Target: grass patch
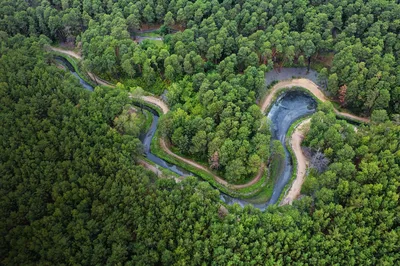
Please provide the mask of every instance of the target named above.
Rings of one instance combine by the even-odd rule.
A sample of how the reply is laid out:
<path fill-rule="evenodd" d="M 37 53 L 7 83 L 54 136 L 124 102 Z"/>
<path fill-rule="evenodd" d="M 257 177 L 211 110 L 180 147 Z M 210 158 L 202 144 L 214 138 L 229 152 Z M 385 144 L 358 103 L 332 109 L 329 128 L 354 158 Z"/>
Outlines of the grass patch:
<path fill-rule="evenodd" d="M 154 95 L 161 95 L 168 86 L 168 84 L 165 80 L 164 82 L 159 76 L 153 84 L 149 86 L 142 76 L 134 79 L 129 78 L 123 79 L 118 82 L 120 82 L 126 87 L 138 87 L 138 86 L 142 88 L 147 92 L 148 92 Z"/>
<path fill-rule="evenodd" d="M 143 112 L 145 116 L 145 123 L 143 128 L 143 132 L 146 133 L 150 128 L 153 120 L 153 116 L 152 115 L 149 111 L 145 110 L 143 110 Z"/>
<path fill-rule="evenodd" d="M 145 157 L 142 157 L 141 159 L 154 166 L 159 170 L 161 171 L 164 178 L 178 178 L 179 180 L 180 176 L 179 175 L 171 171 L 170 170 L 159 166 Z"/>
<path fill-rule="evenodd" d="M 272 159 L 272 163 L 269 166 L 268 171 L 264 174 L 266 177 L 264 185 L 261 188 L 253 197 L 248 199 L 249 202 L 254 204 L 258 204 L 265 203 L 270 199 L 273 193 L 274 188 L 276 179 L 280 172 L 280 168 L 282 168 L 283 164 L 282 160 L 278 158 L 274 159 Z"/>
<path fill-rule="evenodd" d="M 164 42 L 161 40 L 153 40 L 147 39 L 149 40 L 145 40 L 144 42 L 148 42 L 153 44 L 156 45 L 156 46 L 161 48 L 164 47 Z"/>

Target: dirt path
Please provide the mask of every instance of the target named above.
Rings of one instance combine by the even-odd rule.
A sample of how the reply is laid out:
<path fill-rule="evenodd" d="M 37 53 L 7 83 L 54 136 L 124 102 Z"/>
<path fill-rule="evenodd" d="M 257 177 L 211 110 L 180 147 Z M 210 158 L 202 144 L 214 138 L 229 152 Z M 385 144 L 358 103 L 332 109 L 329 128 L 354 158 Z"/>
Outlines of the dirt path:
<path fill-rule="evenodd" d="M 218 183 L 231 189 L 239 189 L 248 187 L 254 184 L 260 180 L 264 171 L 265 165 L 262 165 L 259 170 L 256 176 L 249 182 L 245 184 L 235 185 L 229 183 L 225 180 L 216 175 L 209 170 L 208 168 L 201 165 L 189 159 L 187 159 L 176 154 L 171 151 L 163 138 L 160 139 L 160 144 L 163 150 L 166 152 L 170 155 L 188 164 L 204 171 L 213 176 L 213 177 Z"/>
<path fill-rule="evenodd" d="M 87 73 L 90 77 L 96 84 L 110 87 L 114 88 L 117 87 L 113 84 L 100 78 L 91 72 L 87 72 Z"/>
<path fill-rule="evenodd" d="M 139 164 L 143 166 L 147 169 L 151 171 L 157 175 L 157 177 L 159 177 L 163 174 L 162 173 L 158 168 L 151 164 L 143 160 L 138 160 Z"/>
<path fill-rule="evenodd" d="M 79 60 L 81 60 L 83 59 L 81 55 L 73 51 L 50 46 L 50 48 L 53 52 L 54 51 L 68 55 L 75 58 Z M 113 84 L 100 78 L 93 73 L 91 72 L 87 72 L 87 73 L 89 76 L 96 84 L 105 86 L 114 87 L 116 86 Z"/>
<path fill-rule="evenodd" d="M 79 54 L 75 52 L 70 50 L 66 50 L 64 49 L 51 46 L 50 45 L 50 49 L 54 51 L 62 53 L 73 57 L 77 59 L 82 60 L 82 56 Z"/>
<path fill-rule="evenodd" d="M 294 79 L 285 81 L 281 81 L 274 85 L 270 90 L 267 96 L 261 104 L 260 108 L 263 113 L 267 110 L 269 106 L 274 99 L 275 94 L 280 90 L 284 88 L 298 87 L 302 87 L 308 90 L 320 100 L 324 102 L 329 100 L 315 83 L 308 79 L 302 78 L 298 79 Z M 361 117 L 334 109 L 335 113 L 348 118 L 359 121 L 368 123 L 370 120 L 367 118 Z"/>
<path fill-rule="evenodd" d="M 169 112 L 169 108 L 165 102 L 160 99 L 153 96 L 143 96 L 142 99 L 147 102 L 151 104 L 153 104 L 157 106 L 162 110 L 163 114 L 167 114 L 165 113 Z"/>
<path fill-rule="evenodd" d="M 310 124 L 311 118 L 305 120 L 300 124 L 297 127 L 291 137 L 290 142 L 297 161 L 297 175 L 290 189 L 284 198 L 281 202 L 280 205 L 292 204 L 292 201 L 296 199 L 300 195 L 300 191 L 305 178 L 306 171 L 308 162 L 302 151 L 301 147 L 301 143 L 304 138 L 305 132 L 304 134 L 304 129 Z"/>
<path fill-rule="evenodd" d="M 206 172 L 212 176 L 218 183 L 224 186 L 228 187 L 232 189 L 239 189 L 248 187 L 258 182 L 261 178 L 265 168 L 264 163 L 260 168 L 256 176 L 249 182 L 244 184 L 236 185 L 230 184 L 230 183 L 211 172 L 208 168 L 201 165 L 192 160 L 182 157 L 176 154 L 171 151 L 163 138 L 161 138 L 160 143 L 161 147 L 165 152 L 181 161 L 182 161 L 190 165 Z M 153 96 L 143 96 L 142 99 L 147 102 L 154 105 L 158 106 L 162 110 L 165 115 L 169 110 L 168 106 L 160 99 Z"/>
<path fill-rule="evenodd" d="M 157 177 L 165 178 L 166 177 L 162 172 L 161 170 L 160 170 L 155 166 L 149 163 L 144 160 L 139 160 L 138 163 L 143 166 L 147 169 L 151 171 L 157 175 Z M 179 178 L 174 177 L 174 179 L 177 183 L 183 181 Z"/>
<path fill-rule="evenodd" d="M 281 204 L 289 204 L 299 195 L 301 187 L 304 181 L 304 177 L 306 168 L 306 160 L 301 150 L 300 144 L 303 138 L 300 130 L 301 124 L 296 130 L 292 136 L 291 141 L 298 165 L 297 175 L 296 179 L 293 183 L 291 188 L 287 195 Z M 328 101 L 326 97 L 316 84 L 310 80 L 302 78 L 303 79 L 294 79 L 285 81 L 281 81 L 276 84 L 270 89 L 269 93 L 260 106 L 261 111 L 264 113 L 271 103 L 276 93 L 283 88 L 302 87 L 308 90 L 323 102 Z M 230 184 L 226 181 L 213 173 L 207 168 L 189 159 L 184 158 L 172 152 L 166 144 L 164 140 L 161 137 L 160 142 L 162 149 L 170 155 L 192 166 L 204 171 L 213 176 L 214 179 L 220 184 L 233 189 L 239 189 L 248 187 L 258 182 L 261 178 L 265 168 L 265 164 L 261 165 L 257 174 L 251 181 L 245 184 L 236 185 Z M 167 104 L 158 98 L 151 96 L 143 96 L 142 99 L 147 102 L 155 105 L 161 108 L 162 111 L 165 115 L 169 110 Z M 369 122 L 369 119 L 342 112 L 335 109 L 336 113 L 346 117 L 364 122 Z M 51 47 L 52 50 L 69 55 L 78 59 L 82 60 L 81 56 L 75 52 L 54 47 Z M 89 76 L 95 81 L 106 86 L 115 86 L 99 78 L 92 73 L 88 72 Z M 142 164 L 146 163 L 145 167 L 157 173 L 158 169 L 144 161 L 143 160 Z M 306 121 L 310 122 L 310 119 L 303 121 L 302 126 Z"/>

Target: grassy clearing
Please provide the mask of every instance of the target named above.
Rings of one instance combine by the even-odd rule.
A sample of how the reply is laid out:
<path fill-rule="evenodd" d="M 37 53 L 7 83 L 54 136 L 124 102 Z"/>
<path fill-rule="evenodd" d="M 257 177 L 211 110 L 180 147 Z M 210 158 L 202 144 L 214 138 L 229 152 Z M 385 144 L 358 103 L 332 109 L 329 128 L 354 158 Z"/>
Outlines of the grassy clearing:
<path fill-rule="evenodd" d="M 130 78 L 123 79 L 118 82 L 122 83 L 126 88 L 133 87 L 140 87 L 144 89 L 145 91 L 150 93 L 153 95 L 161 95 L 164 91 L 164 90 L 168 88 L 168 84 L 165 80 L 164 82 L 159 76 L 156 80 L 153 85 L 149 86 L 145 80 L 141 77 L 140 77 L 132 79 Z"/>
<path fill-rule="evenodd" d="M 145 40 L 145 41 L 153 44 L 156 45 L 156 46 L 161 48 L 165 46 L 163 41 L 161 40 L 153 40 L 147 39 L 149 40 Z"/>
<path fill-rule="evenodd" d="M 162 172 L 163 176 L 163 177 L 168 178 L 178 178 L 179 180 L 180 176 L 179 175 L 171 171 L 170 170 L 159 166 L 145 157 L 142 157 L 141 159 L 152 165 Z"/>

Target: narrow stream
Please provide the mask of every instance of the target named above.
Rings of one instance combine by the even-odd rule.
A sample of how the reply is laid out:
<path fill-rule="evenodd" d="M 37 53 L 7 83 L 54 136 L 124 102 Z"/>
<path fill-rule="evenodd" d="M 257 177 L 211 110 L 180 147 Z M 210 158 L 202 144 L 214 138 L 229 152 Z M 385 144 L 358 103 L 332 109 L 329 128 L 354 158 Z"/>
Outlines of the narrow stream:
<path fill-rule="evenodd" d="M 192 175 L 191 173 L 175 165 L 169 163 L 158 157 L 152 153 L 151 153 L 150 149 L 152 138 L 154 137 L 158 124 L 159 117 L 157 112 L 154 110 L 148 107 L 144 106 L 143 109 L 145 109 L 152 113 L 153 117 L 151 126 L 149 130 L 146 134 L 146 135 L 140 138 L 143 144 L 144 148 L 145 156 L 151 161 L 160 166 L 170 170 L 171 171 L 181 176 L 187 176 Z"/>
<path fill-rule="evenodd" d="M 187 176 L 192 175 L 191 173 L 182 169 L 175 165 L 169 163 L 160 158 L 155 155 L 150 151 L 151 141 L 155 134 L 157 128 L 159 117 L 157 112 L 153 109 L 146 106 L 141 107 L 147 110 L 153 115 L 151 127 L 147 133 L 139 138 L 143 142 L 145 156 L 151 161 L 158 165 L 167 169 L 181 176 Z M 60 64 L 67 68 L 73 75 L 79 79 L 80 83 L 84 88 L 91 91 L 95 90 L 91 85 L 84 81 L 75 71 L 73 66 L 64 58 L 58 55 L 55 60 Z"/>
<path fill-rule="evenodd" d="M 70 62 L 63 57 L 61 56 L 56 56 L 55 59 L 56 62 L 62 65 L 68 69 L 71 73 L 73 75 L 77 78 L 78 78 L 81 85 L 86 89 L 92 91 L 94 90 L 93 87 L 84 80 L 79 76 Z"/>
<path fill-rule="evenodd" d="M 277 203 L 283 189 L 291 177 L 293 168 L 291 155 L 287 149 L 285 142 L 287 132 L 293 122 L 302 117 L 315 112 L 317 104 L 312 97 L 303 92 L 291 91 L 281 95 L 275 102 L 267 116 L 272 122 L 272 126 L 271 130 L 273 139 L 279 140 L 283 145 L 285 152 L 284 168 L 277 179 L 275 184 L 273 193 L 268 202 L 260 204 L 253 204 L 245 200 L 231 197 L 222 193 L 220 197 L 225 203 L 230 204 L 237 203 L 242 206 L 250 204 L 262 210 L 266 209 L 268 205 Z M 193 174 L 180 168 L 175 165 L 168 163 L 150 152 L 151 141 L 155 134 L 157 128 L 159 117 L 156 111 L 148 107 L 142 107 L 152 113 L 153 117 L 152 123 L 148 132 L 141 138 L 144 148 L 145 156 L 151 161 L 160 166 L 170 170 L 175 173 L 182 176 L 188 176 Z M 281 72 L 271 71 L 266 74 L 266 84 L 276 80 L 288 79 L 294 76 L 300 76 L 309 78 L 313 80 L 316 79 L 316 72 L 307 73 L 304 69 L 290 68 L 286 69 L 282 69 Z M 56 61 L 64 66 L 76 77 L 77 77 L 84 88 L 93 91 L 93 87 L 82 79 L 75 71 L 73 67 L 67 60 L 62 57 L 56 57 Z"/>

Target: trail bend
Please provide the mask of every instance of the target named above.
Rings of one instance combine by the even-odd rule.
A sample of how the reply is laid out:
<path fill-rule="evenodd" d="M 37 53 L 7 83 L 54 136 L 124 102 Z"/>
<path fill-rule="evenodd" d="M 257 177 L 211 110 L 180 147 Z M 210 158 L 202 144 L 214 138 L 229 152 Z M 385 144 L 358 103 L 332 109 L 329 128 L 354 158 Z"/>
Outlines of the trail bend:
<path fill-rule="evenodd" d="M 83 59 L 81 55 L 73 51 L 69 50 L 67 50 L 51 46 L 50 47 L 49 49 L 56 52 L 62 53 L 66 55 L 70 56 L 81 61 Z M 112 87 L 115 87 L 115 85 L 109 82 L 102 79 L 93 73 L 88 71 L 87 72 L 88 76 L 97 84 L 100 85 Z"/>
<path fill-rule="evenodd" d="M 284 88 L 301 87 L 306 89 L 323 102 L 329 101 L 329 100 L 314 82 L 305 78 L 301 78 L 295 79 L 281 81 L 276 84 L 269 90 L 268 94 L 260 104 L 260 109 L 263 114 L 266 111 L 272 103 L 277 92 Z M 298 163 L 298 170 L 296 179 L 282 203 L 289 204 L 298 196 L 304 179 L 306 166 L 306 161 L 300 147 L 302 138 L 299 132 L 296 131 L 291 140 L 296 159 Z M 206 167 L 197 163 L 194 161 L 180 156 L 172 152 L 162 137 L 160 140 L 160 145 L 166 153 L 198 169 L 206 172 L 212 176 L 216 182 L 230 189 L 239 189 L 248 187 L 258 182 L 261 178 L 265 169 L 265 164 L 261 165 L 258 172 L 254 178 L 247 183 L 236 185 L 228 183 L 227 181 L 216 175 Z M 142 96 L 141 99 L 150 104 L 158 106 L 162 111 L 164 115 L 169 112 L 169 108 L 167 104 L 157 97 L 151 96 Z M 368 123 L 369 119 L 351 114 L 346 112 L 341 112 L 336 109 L 334 109 L 336 113 L 346 118 Z M 51 50 L 65 54 L 82 61 L 82 56 L 76 52 L 55 47 L 50 47 Z M 114 85 L 101 79 L 91 72 L 87 72 L 92 79 L 99 84 L 107 86 L 115 87 Z M 146 167 L 151 170 L 151 167 Z"/>
<path fill-rule="evenodd" d="M 294 79 L 281 81 L 276 84 L 269 90 L 268 94 L 265 98 L 260 104 L 260 109 L 263 114 L 269 107 L 274 99 L 275 94 L 284 88 L 301 87 L 306 89 L 309 91 L 321 101 L 323 102 L 330 101 L 321 90 L 318 85 L 316 85 L 313 81 L 303 78 L 298 79 Z M 364 123 L 368 123 L 371 121 L 367 118 L 358 116 L 345 112 L 341 112 L 334 108 L 335 113 L 344 117 L 352 120 L 356 120 Z"/>

